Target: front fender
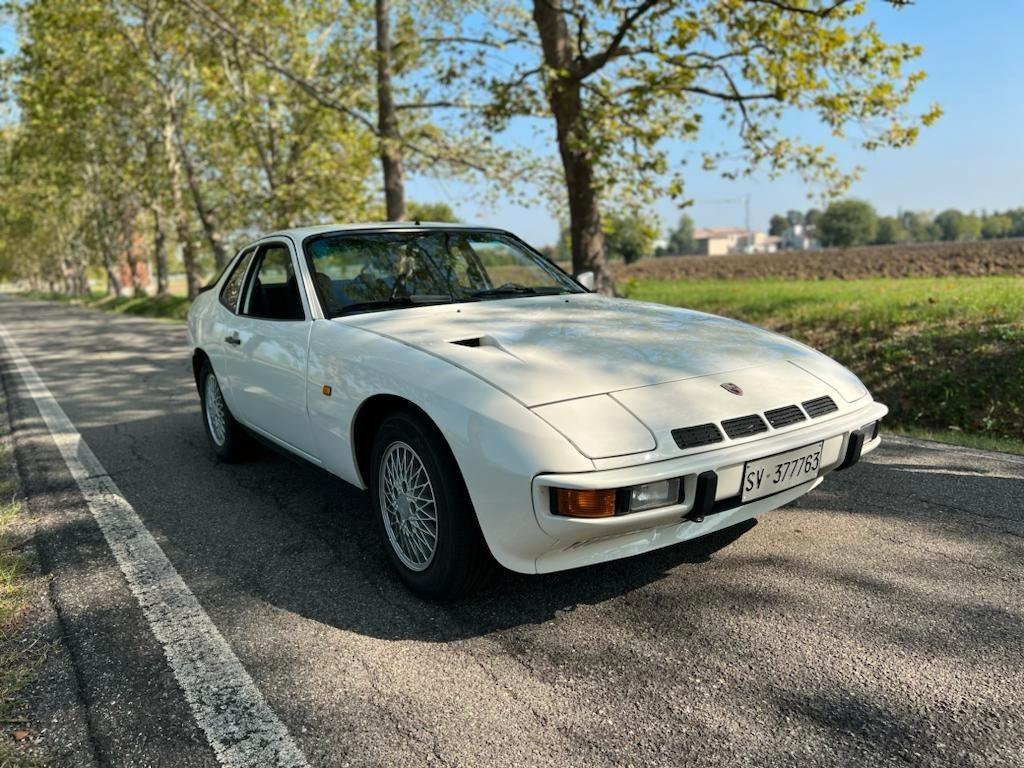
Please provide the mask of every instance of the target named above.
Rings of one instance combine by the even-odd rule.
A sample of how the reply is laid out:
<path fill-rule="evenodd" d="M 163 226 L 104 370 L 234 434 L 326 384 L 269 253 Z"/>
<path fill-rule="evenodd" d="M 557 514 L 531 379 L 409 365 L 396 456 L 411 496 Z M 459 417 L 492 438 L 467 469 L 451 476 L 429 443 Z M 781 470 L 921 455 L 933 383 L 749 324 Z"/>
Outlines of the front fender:
<path fill-rule="evenodd" d="M 539 528 L 533 510 L 531 488 L 533 477 L 540 472 L 586 472 L 595 468 L 568 440 L 522 404 L 476 376 L 429 353 L 375 333 L 337 321 L 314 321 L 310 339 L 307 395 L 314 442 L 324 467 L 348 481 L 365 488 L 356 458 L 352 427 L 360 405 L 375 395 L 388 395 L 408 400 L 428 415 L 444 436 L 460 468 L 487 544 L 495 558 L 505 567 L 519 572 L 534 572 L 537 553 L 550 547 L 554 540 Z M 330 386 L 331 396 L 324 395 L 324 385 Z"/>

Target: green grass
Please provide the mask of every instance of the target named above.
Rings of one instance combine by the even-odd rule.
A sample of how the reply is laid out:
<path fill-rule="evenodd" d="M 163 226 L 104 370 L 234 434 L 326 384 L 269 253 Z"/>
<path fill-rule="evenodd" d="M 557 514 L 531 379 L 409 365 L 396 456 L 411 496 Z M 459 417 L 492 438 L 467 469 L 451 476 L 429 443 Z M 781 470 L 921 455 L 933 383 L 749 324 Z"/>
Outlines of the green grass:
<path fill-rule="evenodd" d="M 33 736 L 31 725 L 24 722 L 24 690 L 34 679 L 45 655 L 45 648 L 27 646 L 15 640 L 31 600 L 30 587 L 26 575 L 29 564 L 28 556 L 21 551 L 12 532 L 16 519 L 22 510 L 16 498 L 17 480 L 11 468 L 6 446 L 0 444 L 0 725 L 0 767 L 25 768 L 42 765 L 38 758 L 27 755 L 22 744 L 15 740 L 14 733 L 25 728 Z M 6 407 L 0 396 L 0 408 Z"/>
<path fill-rule="evenodd" d="M 853 369 L 891 410 L 886 426 L 897 431 L 999 450 L 1024 453 L 1024 276 L 801 281 L 766 280 L 636 281 L 626 287 L 631 298 L 687 307 L 738 318 L 792 336 L 825 352 Z"/>
<path fill-rule="evenodd" d="M 1018 454 L 1024 454 L 1024 439 L 998 438 L 972 434 L 965 434 L 957 430 L 938 431 L 923 429 L 900 429 L 895 430 L 898 434 L 988 451 L 995 451 Z"/>
<path fill-rule="evenodd" d="M 22 297 L 35 300 L 51 301 L 64 304 L 79 304 L 88 301 L 92 298 L 98 297 L 98 294 L 91 297 L 73 297 L 67 294 L 58 292 L 32 291 L 24 291 L 17 294 Z"/>
<path fill-rule="evenodd" d="M 85 297 L 71 297 L 64 293 L 30 292 L 18 294 L 25 298 L 37 300 L 56 301 L 62 303 L 130 315 L 159 319 L 182 321 L 186 319 L 190 303 L 187 297 L 175 295 L 156 297 L 147 296 L 135 297 L 109 298 L 101 294 L 95 294 Z"/>

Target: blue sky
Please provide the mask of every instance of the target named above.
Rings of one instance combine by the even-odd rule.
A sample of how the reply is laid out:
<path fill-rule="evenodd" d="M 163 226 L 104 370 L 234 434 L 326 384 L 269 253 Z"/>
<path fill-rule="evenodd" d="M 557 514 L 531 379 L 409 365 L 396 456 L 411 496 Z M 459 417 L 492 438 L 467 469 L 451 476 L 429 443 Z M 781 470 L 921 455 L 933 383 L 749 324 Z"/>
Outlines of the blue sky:
<path fill-rule="evenodd" d="M 877 0 L 868 7 L 887 39 L 919 43 L 925 48 L 919 65 L 929 74 L 914 100 L 919 110 L 937 100 L 946 114 L 908 150 L 866 152 L 849 145 L 835 146 L 844 166 L 862 165 L 865 171 L 850 194 L 870 201 L 883 213 L 894 213 L 900 208 L 940 210 L 949 207 L 980 211 L 1024 205 L 1024 144 L 1021 127 L 1024 123 L 1024 57 L 1020 53 L 1020 36 L 1024 26 L 1024 3 L 1020 0 L 985 0 L 979 3 L 956 0 L 918 0 L 916 4 L 900 12 Z M 798 177 L 760 178 L 728 181 L 692 168 L 686 179 L 686 196 L 698 201 L 688 212 L 700 226 L 743 225 L 743 203 L 715 204 L 706 201 L 751 197 L 751 225 L 766 229 L 769 215 L 792 208 L 807 209 L 809 190 Z M 448 201 L 462 218 L 506 227 L 539 245 L 555 241 L 558 227 L 552 213 L 540 204 L 527 209 L 498 203 L 492 207 L 479 207 L 480 191 L 471 184 L 454 184 L 424 176 L 410 179 L 409 197 L 417 201 Z M 666 229 L 680 214 L 674 202 L 665 199 L 653 207 Z M 12 27 L 0 24 L 0 48 L 9 53 L 17 41 Z M 693 149 L 716 144 L 723 138 L 709 133 Z M 798 127 L 804 120 L 792 120 Z M 550 130 L 553 152 L 553 125 Z"/>

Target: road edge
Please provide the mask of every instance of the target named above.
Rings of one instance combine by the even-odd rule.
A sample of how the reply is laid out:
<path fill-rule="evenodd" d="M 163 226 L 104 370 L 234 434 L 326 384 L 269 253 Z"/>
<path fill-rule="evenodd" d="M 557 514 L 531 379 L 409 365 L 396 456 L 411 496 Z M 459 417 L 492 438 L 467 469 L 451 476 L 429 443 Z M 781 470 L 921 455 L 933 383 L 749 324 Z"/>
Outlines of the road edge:
<path fill-rule="evenodd" d="M 883 429 L 882 433 L 883 441 L 939 451 L 954 451 L 962 454 L 1019 464 L 1024 464 L 1024 455 L 1001 451 L 982 449 L 969 446 L 907 435 L 895 432 L 888 432 Z"/>
<path fill-rule="evenodd" d="M 51 576 L 44 568 L 38 545 L 36 515 L 30 499 L 25 493 L 25 477 L 18 455 L 22 448 L 23 432 L 14 429 L 10 411 L 13 400 L 9 378 L 17 373 L 11 370 L 11 361 L 5 348 L 0 348 L 0 395 L 4 399 L 0 409 L 0 443 L 7 447 L 10 467 L 18 483 L 17 497 L 23 504 L 14 528 L 20 550 L 27 554 L 27 572 L 30 607 L 12 642 L 33 644 L 44 649 L 41 664 L 24 690 L 27 707 L 29 737 L 26 755 L 45 764 L 51 763 L 72 768 L 96 768 L 99 764 L 88 713 L 60 609 L 51 590 Z"/>

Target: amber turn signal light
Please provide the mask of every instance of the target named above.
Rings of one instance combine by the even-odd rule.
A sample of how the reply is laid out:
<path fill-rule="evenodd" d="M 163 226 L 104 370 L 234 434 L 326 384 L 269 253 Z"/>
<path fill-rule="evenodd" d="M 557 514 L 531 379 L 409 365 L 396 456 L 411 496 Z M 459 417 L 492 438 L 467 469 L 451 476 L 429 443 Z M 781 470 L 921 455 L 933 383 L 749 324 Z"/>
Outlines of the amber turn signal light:
<path fill-rule="evenodd" d="M 556 488 L 554 490 L 556 502 L 556 510 L 559 515 L 588 518 L 610 517 L 615 515 L 616 503 L 616 493 L 615 489 L 605 490 L 580 490 Z"/>

